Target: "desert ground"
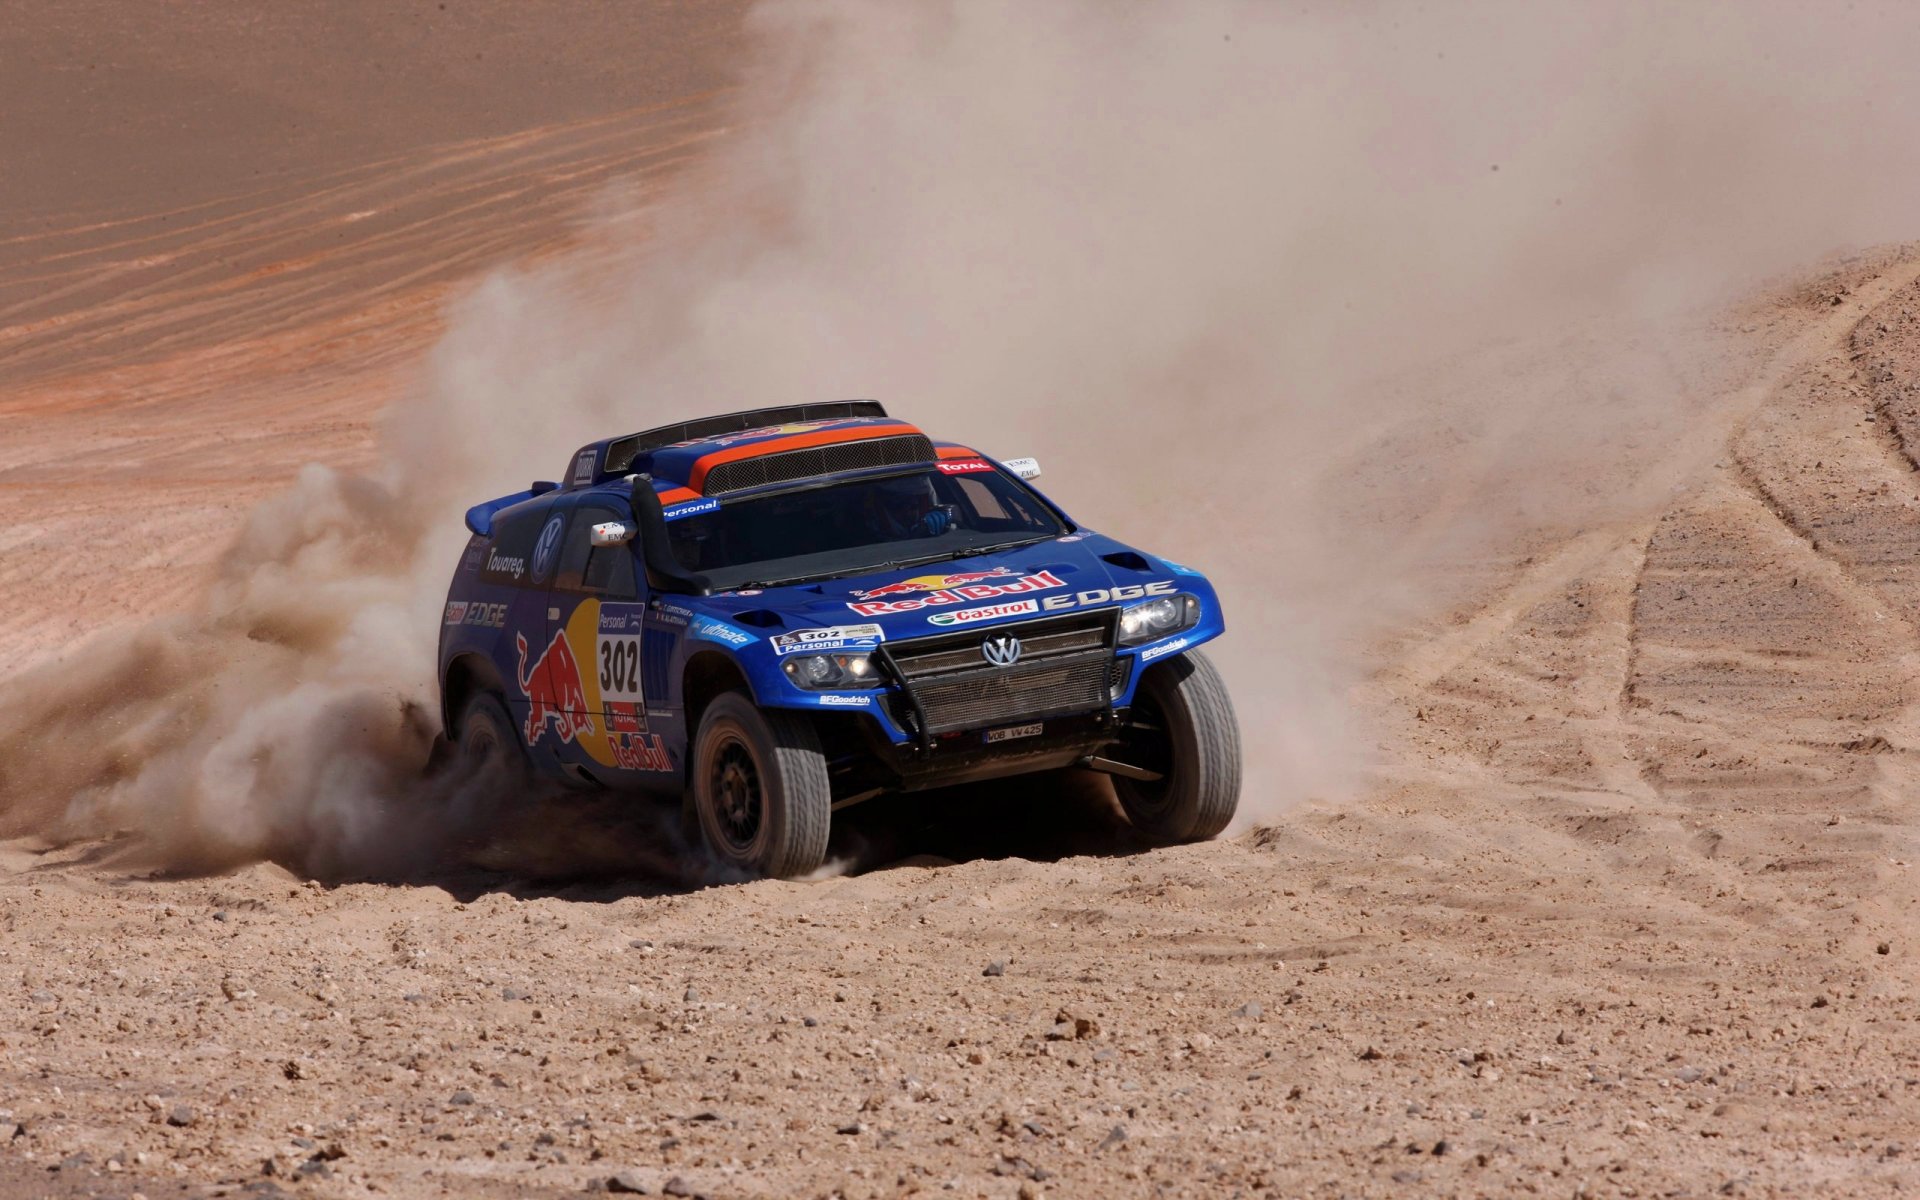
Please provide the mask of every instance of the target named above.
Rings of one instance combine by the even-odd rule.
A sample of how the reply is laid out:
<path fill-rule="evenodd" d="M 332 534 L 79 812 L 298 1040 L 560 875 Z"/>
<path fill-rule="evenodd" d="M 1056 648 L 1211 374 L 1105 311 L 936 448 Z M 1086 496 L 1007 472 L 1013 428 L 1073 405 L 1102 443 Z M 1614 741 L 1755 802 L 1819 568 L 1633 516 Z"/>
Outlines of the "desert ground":
<path fill-rule="evenodd" d="M 0 846 L 0 1194 L 26 1196 L 557 1196 L 608 1190 L 684 1196 L 1864 1196 L 1920 1188 L 1920 823 L 1913 802 L 1920 717 L 1920 247 L 1896 246 L 1821 264 L 1751 295 L 1726 317 L 1740 354 L 1700 383 L 1680 454 L 1699 464 L 1655 506 L 1444 563 L 1455 601 L 1376 640 L 1359 689 L 1379 761 L 1354 796 L 1308 801 L 1214 843 L 1153 851 L 1132 841 L 1097 783 L 1062 779 L 934 799 L 919 820 L 874 818 L 848 835 L 851 871 L 818 881 L 711 885 L 677 874 L 654 818 L 620 803 L 570 800 L 516 816 L 406 878 L 365 881 L 262 861 L 210 874 L 128 863 L 119 839 L 22 835 Z M 621 7 L 601 48 L 526 53 L 516 5 L 339 6 L 323 31 L 210 16 L 191 29 L 102 3 L 0 24 L 0 664 L 17 690 L 71 645 L 187 606 L 252 507 L 310 464 L 369 465 L 381 415 L 406 396 L 452 292 L 488 267 L 559 253 L 605 187 L 645 199 L 728 136 L 735 5 Z"/>

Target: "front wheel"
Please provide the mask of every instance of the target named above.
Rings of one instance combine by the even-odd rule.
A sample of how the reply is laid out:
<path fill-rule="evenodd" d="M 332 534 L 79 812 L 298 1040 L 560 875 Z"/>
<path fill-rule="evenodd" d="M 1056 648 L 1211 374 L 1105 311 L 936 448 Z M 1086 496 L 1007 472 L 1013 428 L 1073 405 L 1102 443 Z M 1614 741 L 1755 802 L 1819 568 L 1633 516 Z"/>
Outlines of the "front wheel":
<path fill-rule="evenodd" d="M 1223 831 L 1235 815 L 1241 784 L 1241 748 L 1236 718 L 1225 684 L 1208 658 L 1196 650 L 1150 666 L 1141 679 L 1131 711 L 1131 723 L 1118 756 L 1160 778 L 1147 780 L 1115 775 L 1115 792 L 1131 824 L 1149 838 L 1164 843 L 1203 841 Z"/>
<path fill-rule="evenodd" d="M 795 714 L 762 710 L 740 692 L 729 692 L 715 699 L 702 716 L 695 741 L 690 774 L 690 803 L 706 845 L 722 862 L 752 874 L 788 878 L 805 875 L 817 869 L 825 859 L 831 818 L 831 794 L 826 762 L 812 724 Z"/>

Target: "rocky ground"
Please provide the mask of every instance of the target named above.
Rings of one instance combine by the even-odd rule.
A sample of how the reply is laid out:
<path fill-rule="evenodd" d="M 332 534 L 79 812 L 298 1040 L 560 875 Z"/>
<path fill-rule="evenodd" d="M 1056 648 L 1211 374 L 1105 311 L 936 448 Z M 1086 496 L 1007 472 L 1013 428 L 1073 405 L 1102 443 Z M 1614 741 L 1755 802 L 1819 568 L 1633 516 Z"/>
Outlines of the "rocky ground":
<path fill-rule="evenodd" d="M 1920 610 L 1920 254 L 1896 247 L 1758 299 L 1739 314 L 1751 352 L 1704 390 L 1684 445 L 1704 465 L 1651 511 L 1448 565 L 1470 598 L 1378 647 L 1361 701 L 1377 718 L 1383 766 L 1356 800 L 1308 806 L 1211 845 L 1149 851 L 1130 841 L 1097 785 L 1069 779 L 943 798 L 925 822 L 868 816 L 842 847 L 859 871 L 815 882 L 698 887 L 656 868 L 658 814 L 573 801 L 513 813 L 420 877 L 369 884 L 304 878 L 266 862 L 212 878 L 127 869 L 113 840 L 0 849 L 0 1192 L 60 1196 L 559 1196 L 593 1191 L 712 1196 L 1845 1196 L 1902 1194 L 1920 1186 L 1920 975 L 1914 945 Z M 19 664 L 79 633 L 169 609 L 189 594 L 247 505 L 312 460 L 364 463 L 374 421 L 434 332 L 445 287 L 490 256 L 539 253 L 565 232 L 559 214 L 602 177 L 637 170 L 721 129 L 698 71 L 610 125 L 560 111 L 543 134 L 436 128 L 397 175 L 342 176 L 337 196 L 301 179 L 175 252 L 204 255 L 204 269 L 110 295 L 24 286 L 70 261 L 141 265 L 173 232 L 85 249 L 100 213 L 5 250 L 11 299 L 0 341 L 27 349 L 0 377 L 3 653 Z M 366 237 L 358 188 L 443 207 L 450 222 Z M 67 481 L 68 463 L 102 438 L 148 500 L 131 516 L 113 480 Z M 368 302 L 303 310 L 283 281 L 304 276 Z M 218 319 L 175 346 L 165 338 L 182 306 Z M 484 252 L 439 269 L 444 237 Z M 316 229 L 348 233 L 340 251 L 312 249 Z M 411 282 L 366 294 L 366 272 Z M 124 569 L 137 541 L 169 547 Z"/>

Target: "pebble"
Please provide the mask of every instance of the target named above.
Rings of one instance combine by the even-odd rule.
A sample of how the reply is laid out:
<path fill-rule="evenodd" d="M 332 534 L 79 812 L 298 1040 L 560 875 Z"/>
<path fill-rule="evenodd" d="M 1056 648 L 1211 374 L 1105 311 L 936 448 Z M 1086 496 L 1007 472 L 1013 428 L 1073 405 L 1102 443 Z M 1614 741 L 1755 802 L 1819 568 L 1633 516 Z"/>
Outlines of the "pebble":
<path fill-rule="evenodd" d="M 460 1106 L 469 1106 L 475 1104 L 475 1098 L 471 1090 L 461 1089 L 454 1092 L 449 1098 L 449 1104 Z"/>
<path fill-rule="evenodd" d="M 530 999 L 530 994 L 517 988 L 507 987 L 501 990 L 501 999 L 505 1001 L 522 1001 Z"/>
<path fill-rule="evenodd" d="M 1263 1007 L 1259 1001 L 1249 1001 L 1233 1011 L 1232 1016 L 1248 1019 L 1259 1019 L 1263 1014 Z"/>
<path fill-rule="evenodd" d="M 986 977 L 999 977 L 1005 974 L 1006 964 L 1004 960 L 995 960 L 988 963 L 981 974 Z"/>
<path fill-rule="evenodd" d="M 1095 1154 L 1112 1148 L 1127 1140 L 1128 1135 L 1124 1125 L 1115 1125 L 1095 1148 Z"/>
<path fill-rule="evenodd" d="M 225 910 L 220 910 L 213 913 L 213 920 L 224 923 L 229 920 L 229 913 Z"/>
<path fill-rule="evenodd" d="M 683 1000 L 688 1003 L 694 1003 L 700 1001 L 700 995 L 698 991 L 695 987 L 690 986 L 686 988 L 683 996 Z"/>
<path fill-rule="evenodd" d="M 46 1004 L 55 1002 L 56 998 L 53 993 L 43 990 L 36 990 L 30 994 L 29 998 L 33 1003 L 42 1004 Z"/>
<path fill-rule="evenodd" d="M 629 1170 L 619 1172 L 607 1178 L 605 1182 L 606 1191 L 613 1193 L 653 1195 L 650 1183 L 637 1172 Z"/>
<path fill-rule="evenodd" d="M 861 1122 L 856 1121 L 840 1125 L 835 1132 L 842 1135 L 858 1135 L 865 1132 L 866 1126 Z"/>
<path fill-rule="evenodd" d="M 1688 1067 L 1676 1072 L 1676 1078 L 1682 1082 L 1689 1083 L 1698 1081 L 1705 1073 L 1698 1067 Z"/>
<path fill-rule="evenodd" d="M 654 944 L 651 940 L 642 938 L 630 939 L 629 947 L 638 950 L 649 951 L 654 948 Z"/>
<path fill-rule="evenodd" d="M 817 1027 L 819 1023 L 817 1019 L 811 1016 L 803 1017 L 803 1025 L 808 1028 L 812 1028 Z"/>
<path fill-rule="evenodd" d="M 678 1197 L 692 1197 L 696 1194 L 692 1186 L 679 1176 L 673 1176 L 662 1187 L 663 1195 Z"/>
<path fill-rule="evenodd" d="M 166 1124 L 175 1127 L 192 1127 L 197 1121 L 197 1115 L 191 1107 L 185 1104 L 178 1104 L 170 1108 L 165 1117 Z"/>

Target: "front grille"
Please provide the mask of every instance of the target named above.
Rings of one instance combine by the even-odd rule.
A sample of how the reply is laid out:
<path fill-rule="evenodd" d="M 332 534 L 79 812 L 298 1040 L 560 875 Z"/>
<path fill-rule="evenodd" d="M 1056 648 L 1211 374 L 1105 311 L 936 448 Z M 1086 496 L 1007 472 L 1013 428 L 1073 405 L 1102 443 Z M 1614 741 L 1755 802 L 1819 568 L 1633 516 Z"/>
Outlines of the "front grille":
<path fill-rule="evenodd" d="M 1009 624 L 888 644 L 887 651 L 926 716 L 928 735 L 1097 710 L 1109 706 L 1113 652 L 1113 610 L 1106 610 Z M 1014 666 L 1002 668 L 986 664 L 979 649 L 987 637 L 1019 637 L 1023 656 Z M 894 710 L 899 717 L 912 708 L 910 701 Z"/>
<path fill-rule="evenodd" d="M 714 466 L 706 475 L 700 491 L 710 496 L 838 472 L 933 462 L 935 455 L 930 439 L 920 434 L 891 437 L 875 438 L 747 458 Z"/>

